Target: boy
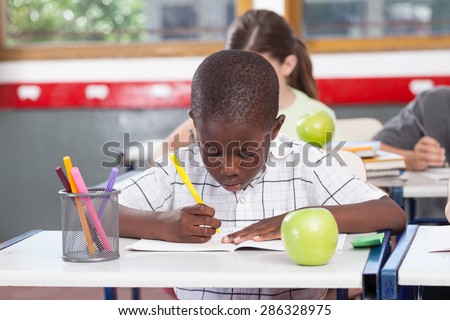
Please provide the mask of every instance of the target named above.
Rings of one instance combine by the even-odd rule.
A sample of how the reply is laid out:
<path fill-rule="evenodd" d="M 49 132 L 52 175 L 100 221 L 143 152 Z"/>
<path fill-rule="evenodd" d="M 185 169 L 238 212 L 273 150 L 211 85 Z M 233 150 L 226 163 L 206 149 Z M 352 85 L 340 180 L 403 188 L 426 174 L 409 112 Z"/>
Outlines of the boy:
<path fill-rule="evenodd" d="M 284 119 L 283 115 L 277 117 L 279 96 L 278 80 L 275 71 L 268 61 L 256 53 L 233 50 L 226 50 L 214 54 L 205 59 L 198 68 L 193 78 L 190 115 L 195 125 L 198 144 L 179 150 L 177 154 L 193 184 L 206 205 L 194 204 L 194 200 L 171 164 L 166 159 L 144 173 L 142 177 L 127 184 L 122 188 L 120 214 L 120 234 L 125 237 L 148 238 L 179 242 L 207 242 L 220 226 L 235 226 L 248 227 L 241 231 L 225 236 L 223 241 L 238 243 L 250 238 L 261 241 L 280 237 L 280 228 L 284 213 L 303 207 L 324 206 L 334 214 L 341 232 L 367 232 L 391 228 L 395 234 L 401 232 L 406 224 L 403 211 L 382 192 L 356 178 L 320 150 L 302 142 L 276 138 Z M 197 299 L 319 299 L 325 296 L 327 289 L 221 288 L 175 288 L 178 298 Z"/>

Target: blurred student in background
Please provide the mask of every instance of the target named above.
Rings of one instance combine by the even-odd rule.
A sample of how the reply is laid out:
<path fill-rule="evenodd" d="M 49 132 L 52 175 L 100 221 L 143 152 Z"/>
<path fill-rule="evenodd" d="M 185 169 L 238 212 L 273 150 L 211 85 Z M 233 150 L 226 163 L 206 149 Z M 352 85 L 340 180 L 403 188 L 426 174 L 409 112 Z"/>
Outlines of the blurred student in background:
<path fill-rule="evenodd" d="M 422 92 L 412 101 L 396 116 L 387 122 L 384 127 L 373 139 L 381 141 L 380 149 L 393 152 L 405 156 L 406 170 L 417 171 L 423 171 L 431 167 L 441 167 L 447 164 L 447 160 L 450 159 L 450 86 L 438 86 Z M 416 201 L 416 218 L 443 218 L 444 209 L 446 204 L 446 198 L 421 198 Z"/>
<path fill-rule="evenodd" d="M 267 10 L 250 10 L 235 20 L 230 26 L 228 31 L 225 45 L 225 49 L 235 49 L 255 52 L 267 59 L 273 66 L 278 76 L 280 86 L 279 113 L 287 116 L 280 132 L 288 135 L 294 139 L 298 139 L 296 128 L 297 119 L 302 115 L 311 111 L 324 110 L 331 115 L 336 125 L 336 118 L 334 112 L 324 104 L 317 100 L 318 95 L 316 83 L 312 73 L 312 63 L 306 46 L 300 39 L 296 38 L 291 28 L 284 18 L 274 12 Z M 177 149 L 181 146 L 186 146 L 194 142 L 193 120 L 188 119 L 174 130 L 165 140 L 169 152 Z M 154 155 L 155 159 L 168 150 L 160 149 Z M 335 129 L 334 137 L 338 136 L 338 130 Z"/>

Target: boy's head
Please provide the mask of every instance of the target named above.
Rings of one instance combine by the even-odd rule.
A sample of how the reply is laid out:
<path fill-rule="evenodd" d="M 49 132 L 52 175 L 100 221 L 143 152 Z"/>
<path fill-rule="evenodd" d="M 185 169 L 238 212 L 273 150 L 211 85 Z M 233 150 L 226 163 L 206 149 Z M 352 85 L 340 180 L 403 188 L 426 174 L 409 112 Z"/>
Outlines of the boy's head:
<path fill-rule="evenodd" d="M 206 121 L 225 121 L 236 120 L 269 131 L 278 113 L 279 93 L 279 86 L 276 72 L 267 60 L 255 53 L 238 50 L 224 50 L 208 56 L 200 65 L 194 75 L 192 83 L 191 106 L 191 112 L 194 122 L 198 125 Z"/>
<path fill-rule="evenodd" d="M 246 188 L 264 166 L 269 150 L 270 142 L 277 134 L 284 120 L 284 115 L 277 118 L 279 98 L 279 82 L 275 71 L 268 61 L 256 53 L 234 50 L 225 50 L 213 54 L 205 59 L 200 65 L 195 73 L 192 83 L 191 108 L 189 113 L 194 122 L 201 151 L 202 158 L 208 171 L 226 190 L 237 191 Z"/>

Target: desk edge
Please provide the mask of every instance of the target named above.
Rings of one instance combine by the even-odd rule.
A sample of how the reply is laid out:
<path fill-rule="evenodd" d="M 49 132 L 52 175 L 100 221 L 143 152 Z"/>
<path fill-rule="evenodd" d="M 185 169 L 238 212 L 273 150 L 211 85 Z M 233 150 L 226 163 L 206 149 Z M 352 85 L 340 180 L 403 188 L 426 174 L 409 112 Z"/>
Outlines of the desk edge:
<path fill-rule="evenodd" d="M 400 238 L 393 251 L 391 255 L 386 262 L 385 266 L 381 269 L 381 299 L 396 299 L 397 297 L 398 270 L 412 243 L 419 227 L 419 225 L 408 225 L 406 229 Z"/>
<path fill-rule="evenodd" d="M 26 239 L 32 236 L 37 233 L 41 232 L 43 230 L 39 229 L 32 229 L 20 235 L 10 239 L 4 242 L 0 243 L 0 251 L 8 247 Z"/>

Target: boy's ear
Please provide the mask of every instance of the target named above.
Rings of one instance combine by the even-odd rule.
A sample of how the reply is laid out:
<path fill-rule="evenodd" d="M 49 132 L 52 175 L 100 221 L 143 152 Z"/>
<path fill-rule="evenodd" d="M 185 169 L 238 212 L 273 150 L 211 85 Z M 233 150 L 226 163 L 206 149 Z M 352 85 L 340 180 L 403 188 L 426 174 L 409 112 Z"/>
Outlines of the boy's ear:
<path fill-rule="evenodd" d="M 196 129 L 196 124 L 195 124 L 193 116 L 192 111 L 190 108 L 188 111 L 188 114 L 190 118 L 191 119 L 194 126 L 194 129 Z"/>
<path fill-rule="evenodd" d="M 275 139 L 277 136 L 285 120 L 285 115 L 281 114 L 276 119 L 272 127 L 271 132 L 271 139 Z"/>

